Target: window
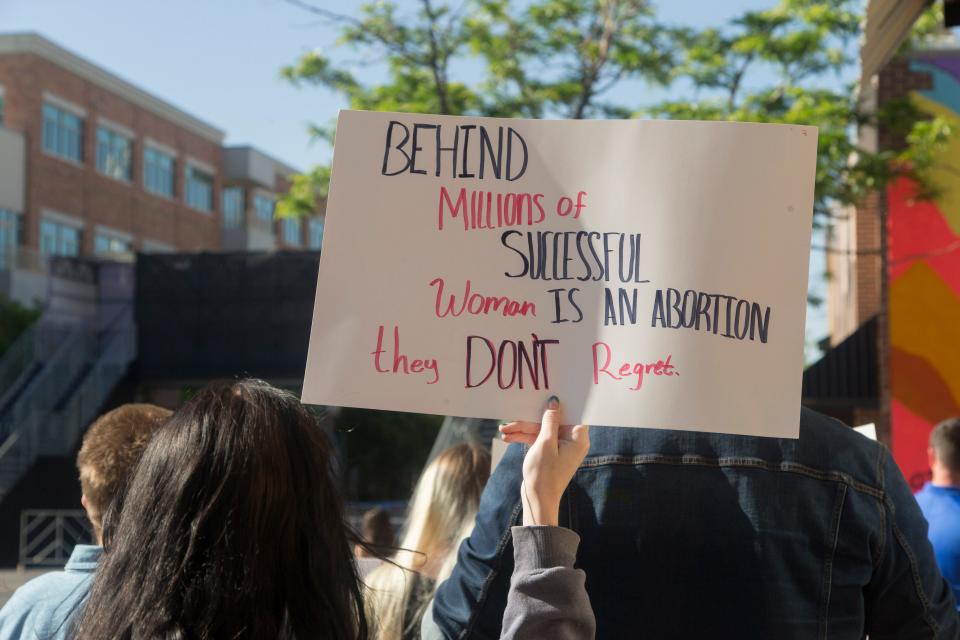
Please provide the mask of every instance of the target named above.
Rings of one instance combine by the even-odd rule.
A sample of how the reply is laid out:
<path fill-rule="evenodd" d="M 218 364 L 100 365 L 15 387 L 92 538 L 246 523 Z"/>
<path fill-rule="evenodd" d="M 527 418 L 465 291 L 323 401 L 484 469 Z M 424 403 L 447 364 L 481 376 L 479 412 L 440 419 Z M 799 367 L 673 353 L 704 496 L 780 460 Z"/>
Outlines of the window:
<path fill-rule="evenodd" d="M 174 194 L 174 157 L 168 154 L 151 147 L 147 147 L 144 152 L 144 186 L 146 190 L 152 193 L 172 198 Z"/>
<path fill-rule="evenodd" d="M 322 245 L 323 234 L 324 230 L 324 221 L 321 219 L 311 219 L 309 222 L 309 247 L 312 249 L 320 249 Z"/>
<path fill-rule="evenodd" d="M 21 218 L 16 212 L 0 208 L 0 272 L 12 266 L 19 243 Z"/>
<path fill-rule="evenodd" d="M 196 209 L 204 211 L 212 211 L 213 207 L 213 176 L 206 172 L 191 165 L 187 164 L 185 171 L 185 200 L 188 205 Z"/>
<path fill-rule="evenodd" d="M 223 224 L 225 228 L 239 228 L 243 226 L 244 216 L 243 189 L 236 187 L 222 189 L 221 198 L 221 209 L 223 213 Z"/>
<path fill-rule="evenodd" d="M 45 151 L 58 156 L 78 163 L 83 161 L 83 118 L 58 107 L 45 102 L 43 109 L 42 147 Z"/>
<path fill-rule="evenodd" d="M 98 233 L 95 238 L 94 250 L 97 255 L 104 256 L 126 256 L 132 253 L 130 241 L 108 234 L 102 233 Z"/>
<path fill-rule="evenodd" d="M 260 227 L 272 232 L 272 226 L 274 207 L 274 202 L 272 198 L 258 194 L 254 198 L 254 207 L 255 215 Z"/>
<path fill-rule="evenodd" d="M 75 227 L 47 219 L 43 219 L 40 225 L 40 247 L 41 253 L 44 257 L 59 256 L 78 256 L 80 249 L 80 230 Z"/>
<path fill-rule="evenodd" d="M 284 240 L 287 244 L 299 246 L 302 242 L 302 226 L 299 218 L 284 218 L 283 223 L 283 234 Z"/>
<path fill-rule="evenodd" d="M 130 181 L 132 176 L 132 140 L 124 135 L 102 126 L 97 129 L 96 165 L 99 172 L 115 179 Z"/>

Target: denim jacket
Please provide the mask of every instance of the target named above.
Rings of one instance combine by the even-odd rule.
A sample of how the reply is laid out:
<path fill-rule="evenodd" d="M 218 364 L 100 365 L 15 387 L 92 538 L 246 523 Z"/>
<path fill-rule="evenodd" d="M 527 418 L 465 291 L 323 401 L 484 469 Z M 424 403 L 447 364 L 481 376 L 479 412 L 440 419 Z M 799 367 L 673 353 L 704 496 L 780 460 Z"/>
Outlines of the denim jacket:
<path fill-rule="evenodd" d="M 591 428 L 591 451 L 568 488 L 561 509 L 561 524 L 581 535 L 576 567 L 586 570 L 586 588 L 595 613 L 598 638 L 627 638 L 848 639 L 960 638 L 952 591 L 938 570 L 927 536 L 927 525 L 903 477 L 887 450 L 838 422 L 806 409 L 802 410 L 799 440 L 736 436 L 647 429 Z M 512 444 L 483 494 L 474 532 L 460 547 L 453 575 L 439 589 L 431 611 L 443 638 L 493 640 L 499 636 L 513 565 L 511 525 L 519 523 L 522 446 Z"/>
<path fill-rule="evenodd" d="M 49 572 L 31 580 L 19 588 L 0 610 L 0 640 L 65 640 L 71 636 L 71 623 L 87 597 L 96 567 L 102 553 L 102 547 L 90 545 L 76 545 L 63 571 Z"/>

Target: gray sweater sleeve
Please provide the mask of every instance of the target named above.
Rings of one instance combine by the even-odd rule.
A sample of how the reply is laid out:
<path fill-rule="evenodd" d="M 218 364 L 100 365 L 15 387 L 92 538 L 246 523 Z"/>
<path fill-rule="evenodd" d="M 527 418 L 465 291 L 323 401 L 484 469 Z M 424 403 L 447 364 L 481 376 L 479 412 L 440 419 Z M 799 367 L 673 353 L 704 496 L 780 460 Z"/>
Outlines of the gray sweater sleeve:
<path fill-rule="evenodd" d="M 549 639 L 554 640 L 592 640 L 595 636 L 595 619 L 585 588 L 585 572 L 573 568 L 580 537 L 575 532 L 561 527 L 539 526 L 522 527 L 516 526 L 512 528 L 515 562 L 502 627 L 501 640 Z"/>

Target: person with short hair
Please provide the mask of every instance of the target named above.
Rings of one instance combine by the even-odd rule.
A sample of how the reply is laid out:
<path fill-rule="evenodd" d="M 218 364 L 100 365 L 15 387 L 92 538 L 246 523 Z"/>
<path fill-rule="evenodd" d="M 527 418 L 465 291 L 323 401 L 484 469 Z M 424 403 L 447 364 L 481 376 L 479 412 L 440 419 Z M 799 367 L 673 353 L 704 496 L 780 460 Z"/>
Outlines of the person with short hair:
<path fill-rule="evenodd" d="M 960 602 L 960 418 L 954 417 L 939 423 L 931 433 L 928 450 L 928 459 L 932 474 L 931 480 L 916 494 L 917 501 L 929 525 L 928 536 L 941 571 L 952 587 L 956 601 Z"/>
<path fill-rule="evenodd" d="M 128 476 L 135 467 L 155 430 L 172 414 L 169 410 L 150 404 L 126 404 L 103 415 L 92 424 L 85 434 L 77 458 L 77 464 L 82 492 L 81 502 L 91 523 L 96 545 L 76 545 L 63 571 L 50 572 L 33 579 L 18 589 L 0 612 L 0 636 L 6 640 L 62 639 L 67 637 L 70 622 L 87 595 L 93 574 L 102 553 L 103 516 L 115 498 L 120 494 Z"/>

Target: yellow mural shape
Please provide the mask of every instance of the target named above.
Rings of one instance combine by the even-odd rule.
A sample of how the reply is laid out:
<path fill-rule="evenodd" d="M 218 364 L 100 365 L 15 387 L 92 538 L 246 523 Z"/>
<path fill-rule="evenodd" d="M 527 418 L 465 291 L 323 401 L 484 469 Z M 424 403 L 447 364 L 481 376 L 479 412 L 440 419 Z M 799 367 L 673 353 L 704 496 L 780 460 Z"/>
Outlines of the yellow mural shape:
<path fill-rule="evenodd" d="M 920 110 L 934 117 L 939 116 L 949 122 L 954 133 L 950 137 L 945 149 L 938 154 L 929 173 L 932 184 L 940 191 L 934 199 L 941 213 L 954 233 L 960 236 L 960 134 L 960 117 L 952 109 L 917 92 L 911 92 L 911 99 Z"/>
<path fill-rule="evenodd" d="M 960 300 L 946 283 L 924 261 L 918 261 L 891 284 L 889 300 L 891 345 L 907 353 L 923 358 L 939 375 L 949 389 L 955 402 L 960 402 Z"/>

